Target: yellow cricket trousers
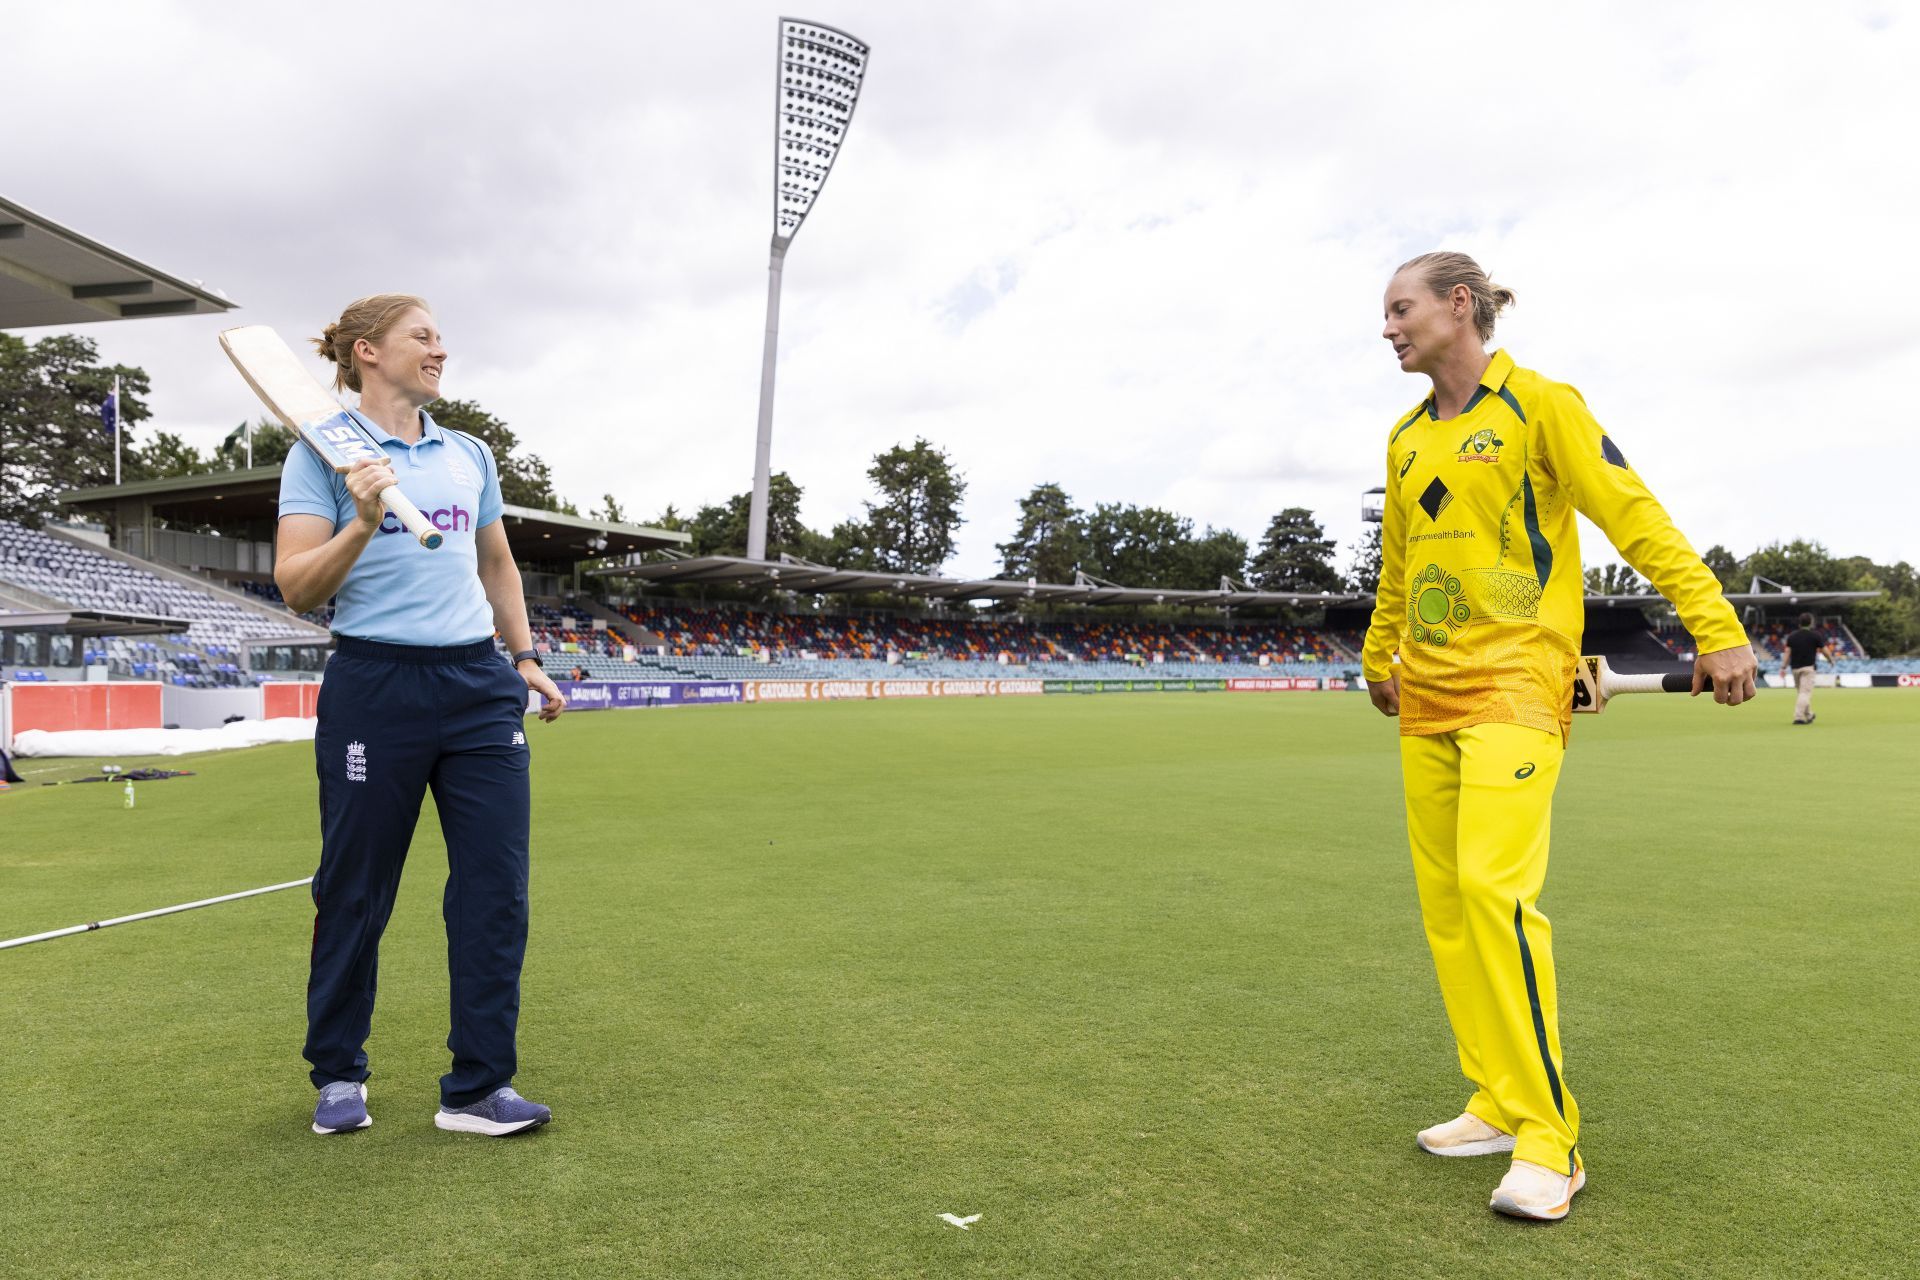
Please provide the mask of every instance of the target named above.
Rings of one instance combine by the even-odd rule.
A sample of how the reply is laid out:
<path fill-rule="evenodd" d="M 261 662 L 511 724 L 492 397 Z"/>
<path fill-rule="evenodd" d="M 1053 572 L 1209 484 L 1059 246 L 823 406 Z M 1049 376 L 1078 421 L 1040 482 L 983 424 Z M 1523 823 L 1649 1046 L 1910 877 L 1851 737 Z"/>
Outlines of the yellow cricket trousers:
<path fill-rule="evenodd" d="M 1463 1072 L 1475 1089 L 1466 1110 L 1516 1138 L 1515 1157 L 1571 1174 L 1577 1162 L 1578 1109 L 1562 1075 L 1550 922 L 1535 906 L 1547 868 L 1552 798 L 1565 750 L 1560 736 L 1515 724 L 1492 723 L 1434 735 L 1411 735 L 1400 738 L 1409 838 L 1422 916 Z"/>

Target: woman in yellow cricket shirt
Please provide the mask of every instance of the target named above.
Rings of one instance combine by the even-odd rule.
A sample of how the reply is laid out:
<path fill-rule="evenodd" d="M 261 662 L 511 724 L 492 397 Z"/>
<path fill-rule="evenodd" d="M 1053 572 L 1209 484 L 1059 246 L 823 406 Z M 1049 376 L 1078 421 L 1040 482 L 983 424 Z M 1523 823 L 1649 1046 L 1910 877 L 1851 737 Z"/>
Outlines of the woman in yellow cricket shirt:
<path fill-rule="evenodd" d="M 1463 1071 L 1474 1090 L 1461 1117 L 1419 1133 L 1421 1148 L 1446 1157 L 1513 1152 L 1512 1165 L 1492 1196 L 1492 1209 L 1521 1218 L 1559 1219 L 1585 1182 L 1575 1103 L 1563 1077 L 1549 921 L 1536 907 L 1547 865 L 1551 802 L 1570 725 L 1573 677 L 1583 629 L 1583 577 L 1574 513 L 1592 518 L 1633 567 L 1671 602 L 1696 641 L 1695 692 L 1710 678 L 1716 701 L 1733 706 L 1753 696 L 1757 665 L 1747 636 L 1715 579 L 1572 388 L 1517 366 L 1505 350 L 1487 354 L 1495 317 L 1513 298 L 1463 253 L 1432 253 L 1401 266 L 1386 289 L 1384 331 L 1404 371 L 1429 377 L 1433 390 L 1389 435 L 1381 581 L 1362 660 L 1370 695 L 1383 714 L 1399 717 L 1409 837 L 1423 919 Z"/>

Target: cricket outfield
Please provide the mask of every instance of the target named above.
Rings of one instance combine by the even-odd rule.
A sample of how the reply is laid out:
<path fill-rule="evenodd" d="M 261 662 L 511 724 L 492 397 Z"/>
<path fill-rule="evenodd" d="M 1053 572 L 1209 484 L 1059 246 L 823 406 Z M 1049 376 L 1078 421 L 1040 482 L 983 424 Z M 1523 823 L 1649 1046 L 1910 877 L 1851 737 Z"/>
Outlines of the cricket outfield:
<path fill-rule="evenodd" d="M 1575 726 L 1543 908 L 1554 922 L 1567 1081 L 1580 1099 L 1590 1184 L 1566 1223 L 1530 1227 L 1486 1211 L 1499 1160 L 1436 1160 L 1415 1150 L 1412 1132 L 1456 1113 L 1464 1098 L 1418 918 L 1400 812 L 1394 729 L 1357 695 L 1168 694 L 729 707 L 574 715 L 528 728 L 535 752 L 534 928 L 525 971 L 520 1084 L 556 1114 L 547 1130 L 503 1142 L 445 1134 L 431 1126 L 447 1028 L 442 855 L 429 801 L 384 949 L 367 1132 L 316 1138 L 300 1049 L 311 907 L 299 889 L 0 953 L 0 1075 L 10 1091 L 0 1187 L 0 1274 L 42 1277 L 999 1276 L 1867 1276 L 1896 1274 L 1911 1248 L 1920 1125 L 1920 930 L 1920 790 L 1912 782 L 1920 693 L 1822 690 L 1814 727 L 1790 728 L 1788 696 L 1772 690 L 1748 708 L 1640 698 Z M 76 766 L 29 760 L 30 784 L 0 796 L 0 938 L 303 877 L 318 857 L 311 747 L 301 743 L 187 760 L 198 776 L 145 785 L 129 811 L 115 786 L 31 786 Z M 963 1232 L 937 1215 L 982 1216 Z"/>

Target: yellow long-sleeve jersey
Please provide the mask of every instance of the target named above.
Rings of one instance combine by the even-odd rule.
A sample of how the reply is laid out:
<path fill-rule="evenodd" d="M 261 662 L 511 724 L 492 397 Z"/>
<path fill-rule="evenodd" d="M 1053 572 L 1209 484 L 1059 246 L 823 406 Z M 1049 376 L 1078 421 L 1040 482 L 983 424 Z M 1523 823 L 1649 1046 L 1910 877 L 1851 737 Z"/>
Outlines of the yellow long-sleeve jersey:
<path fill-rule="evenodd" d="M 1630 564 L 1672 603 L 1703 654 L 1749 642 L 1715 578 L 1592 415 L 1577 390 L 1521 367 L 1503 350 L 1496 353 L 1461 416 L 1438 421 L 1432 396 L 1396 424 L 1388 441 L 1381 579 L 1363 654 L 1363 673 L 1371 683 L 1391 676 L 1393 654 L 1399 653 L 1401 733 L 1435 734 L 1484 723 L 1515 723 L 1565 735 L 1570 727 L 1573 672 L 1582 639 L 1584 583 L 1574 512 L 1584 513 L 1601 528 Z"/>

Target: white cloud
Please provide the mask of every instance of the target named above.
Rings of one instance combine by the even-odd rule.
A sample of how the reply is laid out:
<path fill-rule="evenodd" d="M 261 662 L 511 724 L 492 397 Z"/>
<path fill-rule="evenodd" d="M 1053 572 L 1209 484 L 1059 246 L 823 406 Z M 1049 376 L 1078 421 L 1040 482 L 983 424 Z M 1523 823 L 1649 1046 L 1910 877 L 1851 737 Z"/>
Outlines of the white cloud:
<path fill-rule="evenodd" d="M 774 461 L 807 488 L 806 518 L 823 527 L 859 507 L 871 454 L 919 434 L 952 451 L 972 483 L 957 571 L 989 572 L 1026 489 L 1056 480 L 1079 500 L 1157 503 L 1252 539 L 1280 506 L 1313 506 L 1343 543 L 1359 536 L 1358 493 L 1378 481 L 1385 427 L 1425 389 L 1396 371 L 1377 335 L 1380 289 L 1398 261 L 1440 244 L 1470 251 L 1521 295 L 1500 336 L 1524 363 L 1577 385 L 1698 545 L 1802 536 L 1883 558 L 1917 554 L 1892 497 L 1918 343 L 1908 319 L 1920 276 L 1905 230 L 1913 202 L 1916 22 L 1894 5 L 1011 5 L 914 6 L 861 0 L 818 14 L 873 43 L 872 73 L 838 168 L 787 261 Z M 401 287 L 432 297 L 455 352 L 448 388 L 505 416 L 584 505 L 610 487 L 640 514 L 720 500 L 750 481 L 770 204 L 773 5 L 387 5 L 374 12 L 130 3 L 11 7 L 0 72 L 29 126 L 8 132 L 7 195 L 160 266 L 227 288 L 254 321 L 303 336 L 358 293 Z M 109 357 L 150 369 L 160 425 L 208 445 L 253 408 L 213 347 L 214 320 L 103 326 L 89 331 Z"/>

